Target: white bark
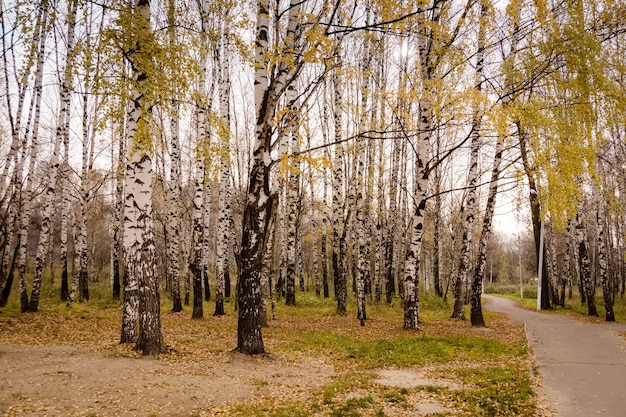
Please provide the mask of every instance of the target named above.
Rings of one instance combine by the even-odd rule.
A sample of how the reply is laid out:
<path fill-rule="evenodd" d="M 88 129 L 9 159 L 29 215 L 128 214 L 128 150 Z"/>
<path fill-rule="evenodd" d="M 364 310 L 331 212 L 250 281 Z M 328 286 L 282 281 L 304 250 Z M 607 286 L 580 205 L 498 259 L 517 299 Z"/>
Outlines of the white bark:
<path fill-rule="evenodd" d="M 194 177 L 195 183 L 195 190 L 193 200 L 193 259 L 191 265 L 191 271 L 193 275 L 193 306 L 192 319 L 199 319 L 203 317 L 202 292 L 203 247 L 204 213 L 203 209 L 204 205 L 205 160 L 202 154 L 203 150 L 196 150 L 199 154 L 196 160 Z"/>
<path fill-rule="evenodd" d="M 148 145 L 150 136 L 149 104 L 146 100 L 144 90 L 149 82 L 149 75 L 144 72 L 141 63 L 146 45 L 142 42 L 150 42 L 150 0 L 136 0 L 134 12 L 138 26 L 132 29 L 138 31 L 140 39 L 129 58 L 133 71 L 133 83 L 128 115 L 129 160 L 126 166 L 126 181 L 124 243 L 126 270 L 125 291 L 121 342 L 136 342 L 136 349 L 142 350 L 144 355 L 155 355 L 163 352 L 165 348 L 161 331 L 160 310 L 152 218 L 152 161 Z M 139 315 L 138 332 L 136 322 Z"/>
<path fill-rule="evenodd" d="M 172 100 L 169 117 L 170 125 L 170 182 L 169 190 L 170 194 L 167 230 L 168 237 L 167 244 L 167 251 L 168 263 L 167 278 L 170 282 L 172 294 L 173 304 L 172 311 L 177 312 L 182 311 L 182 305 L 180 291 L 180 233 L 181 211 L 181 178 L 180 125 L 179 121 L 180 115 L 180 105 L 176 92 Z M 175 27 L 175 0 L 168 1 L 168 16 L 170 45 L 174 46 L 177 41 Z"/>
<path fill-rule="evenodd" d="M 422 83 L 421 98 L 419 105 L 419 118 L 416 160 L 415 164 L 416 170 L 414 174 L 415 182 L 415 189 L 413 194 L 414 210 L 411 220 L 411 225 L 408 245 L 405 255 L 403 283 L 404 289 L 404 328 L 417 331 L 419 322 L 418 271 L 419 259 L 421 251 L 424 226 L 424 217 L 429 170 L 428 164 L 434 105 L 432 95 L 431 85 L 435 68 L 432 64 L 430 53 L 432 42 L 432 33 L 428 27 L 425 6 L 421 6 L 418 15 L 419 35 L 417 39 L 418 45 L 420 79 Z M 441 4 L 436 2 L 434 10 L 430 11 L 431 21 L 438 20 Z"/>
<path fill-rule="evenodd" d="M 26 284 L 26 256 L 28 229 L 32 208 L 32 197 L 36 163 L 39 145 L 38 141 L 41 112 L 41 107 L 43 72 L 43 68 L 48 27 L 49 5 L 48 1 L 44 0 L 37 10 L 41 14 L 37 21 L 36 35 L 32 41 L 36 44 L 38 49 L 34 85 L 34 115 L 32 127 L 30 154 L 30 159 L 26 184 L 26 188 L 23 199 L 23 205 L 20 218 L 19 245 L 18 258 L 19 282 L 21 309 L 23 312 L 29 310 L 29 305 Z"/>
<path fill-rule="evenodd" d="M 229 264 L 228 260 L 229 252 L 232 216 L 231 212 L 230 163 L 231 165 L 230 130 L 230 72 L 229 57 L 230 53 L 227 28 L 223 26 L 222 39 L 219 56 L 221 60 L 220 64 L 219 103 L 221 124 L 219 134 L 221 140 L 219 190 L 219 215 L 217 227 L 216 254 L 216 306 L 214 315 L 224 315 L 225 284 L 225 274 Z"/>
<path fill-rule="evenodd" d="M 338 47 L 335 58 L 335 69 L 332 74 L 332 78 L 334 95 L 334 137 L 335 142 L 334 153 L 332 185 L 333 189 L 332 198 L 332 227 L 333 231 L 332 244 L 332 263 L 336 297 L 338 306 L 337 311 L 343 314 L 346 310 L 347 284 L 347 279 L 345 269 L 345 258 L 346 254 L 341 250 L 343 242 L 345 239 L 345 224 L 341 225 L 344 218 L 344 151 L 342 142 L 343 134 L 343 94 L 338 72 L 341 67 L 341 52 Z"/>
<path fill-rule="evenodd" d="M 475 100 L 473 112 L 472 129 L 470 133 L 470 154 L 467 193 L 464 206 L 461 211 L 466 215 L 462 235 L 462 242 L 459 267 L 454 288 L 455 303 L 452 318 L 465 319 L 464 305 L 465 299 L 465 293 L 464 288 L 469 284 L 470 252 L 472 243 L 474 222 L 477 209 L 476 199 L 479 179 L 478 160 L 481 143 L 482 110 L 480 103 L 480 96 L 484 79 L 483 69 L 485 42 L 485 21 L 487 8 L 485 2 L 479 2 L 480 11 L 479 15 L 480 21 L 479 25 L 478 42 L 476 57 L 476 90 L 479 95 Z M 478 292 L 478 286 L 474 289 Z"/>

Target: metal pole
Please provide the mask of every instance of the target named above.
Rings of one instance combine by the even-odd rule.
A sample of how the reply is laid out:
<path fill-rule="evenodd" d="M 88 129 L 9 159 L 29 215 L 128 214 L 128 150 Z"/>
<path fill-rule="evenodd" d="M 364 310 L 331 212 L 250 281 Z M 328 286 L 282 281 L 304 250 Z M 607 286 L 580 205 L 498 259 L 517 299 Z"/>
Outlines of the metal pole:
<path fill-rule="evenodd" d="M 519 267 L 520 288 L 520 298 L 523 299 L 523 287 L 522 270 L 521 249 L 521 235 L 519 234 L 517 235 L 518 239 L 518 247 Z"/>
<path fill-rule="evenodd" d="M 539 256 L 538 263 L 538 280 L 537 303 L 537 311 L 541 311 L 541 303 L 543 272 L 543 263 L 544 241 L 544 223 L 545 222 L 541 221 L 540 234 Z"/>

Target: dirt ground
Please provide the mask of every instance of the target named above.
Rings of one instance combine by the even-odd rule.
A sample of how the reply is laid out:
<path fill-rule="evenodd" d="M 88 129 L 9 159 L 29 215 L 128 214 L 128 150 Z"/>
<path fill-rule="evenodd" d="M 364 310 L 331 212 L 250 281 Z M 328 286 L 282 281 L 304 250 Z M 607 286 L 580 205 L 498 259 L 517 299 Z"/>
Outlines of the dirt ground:
<path fill-rule="evenodd" d="M 220 415 L 218 406 L 260 396 L 275 396 L 288 389 L 291 396 L 300 392 L 304 395 L 312 388 L 328 383 L 334 369 L 327 365 L 313 360 L 297 364 L 277 357 L 251 357 L 234 352 L 226 352 L 215 362 L 208 364 L 171 362 L 152 358 L 109 357 L 75 347 L 50 345 L 19 345 L 1 344 L 0 349 L 0 413 L 5 416 L 179 416 Z"/>

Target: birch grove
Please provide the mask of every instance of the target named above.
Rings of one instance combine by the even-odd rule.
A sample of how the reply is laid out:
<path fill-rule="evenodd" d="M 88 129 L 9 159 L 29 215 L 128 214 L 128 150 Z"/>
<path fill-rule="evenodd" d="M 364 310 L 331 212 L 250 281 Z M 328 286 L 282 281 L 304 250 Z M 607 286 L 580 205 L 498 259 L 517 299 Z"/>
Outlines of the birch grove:
<path fill-rule="evenodd" d="M 507 232 L 499 230 L 499 206 L 506 203 L 519 219 L 518 241 L 534 245 L 534 252 L 523 254 L 526 271 L 542 257 L 541 308 L 564 305 L 577 288 L 592 316 L 601 308 L 611 321 L 614 297 L 625 292 L 623 208 L 626 192 L 620 168 L 626 160 L 624 140 L 624 22 L 609 2 L 515 2 L 500 6 L 490 1 L 436 0 L 412 3 L 377 0 L 322 2 L 280 0 L 167 2 L 107 0 L 101 3 L 37 1 L 1 3 L 3 37 L 0 160 L 0 306 L 17 303 L 21 311 L 37 311 L 48 286 L 57 298 L 76 304 L 103 293 L 120 300 L 122 342 L 133 343 L 147 355 L 165 351 L 160 319 L 161 307 L 202 319 L 209 298 L 214 295 L 214 316 L 228 315 L 236 304 L 238 320 L 237 348 L 248 355 L 265 353 L 261 327 L 276 321 L 275 302 L 298 306 L 302 297 L 333 298 L 337 314 L 353 314 L 366 327 L 373 302 L 402 307 L 405 329 L 419 331 L 421 299 L 448 302 L 452 317 L 463 318 L 468 303 L 472 325 L 485 326 L 480 293 Z M 543 255 L 539 253 L 541 227 L 548 231 Z M 496 281 L 512 274 L 497 265 Z M 595 305 L 596 283 L 603 303 Z"/>

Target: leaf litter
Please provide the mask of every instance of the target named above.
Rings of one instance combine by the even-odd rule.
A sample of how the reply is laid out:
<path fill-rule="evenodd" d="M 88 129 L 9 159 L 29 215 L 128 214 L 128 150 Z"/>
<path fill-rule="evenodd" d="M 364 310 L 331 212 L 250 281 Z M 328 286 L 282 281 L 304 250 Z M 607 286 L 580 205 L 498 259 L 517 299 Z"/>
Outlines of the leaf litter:
<path fill-rule="evenodd" d="M 264 330 L 264 340 L 270 355 L 251 357 L 232 351 L 236 340 L 236 314 L 190 321 L 188 313 L 162 312 L 163 331 L 169 353 L 156 358 L 144 358 L 129 345 L 119 345 L 120 312 L 115 309 L 104 309 L 85 305 L 68 311 L 47 311 L 36 314 L 0 313 L 0 412 L 8 416 L 83 416 L 152 415 L 156 416 L 297 415 L 342 415 L 343 406 L 355 411 L 352 415 L 365 416 L 472 415 L 449 392 L 465 385 L 449 379 L 450 369 L 502 365 L 502 357 L 474 362 L 463 357 L 442 364 L 404 368 L 391 366 L 364 372 L 363 363 L 332 352 L 321 352 L 296 343 L 301 332 L 312 332 L 370 340 L 392 340 L 417 334 L 403 330 L 396 315 L 373 316 L 362 328 L 353 316 L 321 315 L 312 320 L 308 315 L 283 313 Z M 524 329 L 501 315 L 489 314 L 490 332 L 478 332 L 466 322 L 434 319 L 422 323 L 419 337 L 476 337 L 506 344 L 522 343 Z M 375 380 L 390 369 L 396 372 L 412 372 L 424 379 L 424 386 L 404 388 L 390 387 Z M 355 379 L 325 400 L 320 400 L 327 388 L 350 378 Z M 550 415 L 535 397 L 538 417 Z M 354 405 L 360 398 L 367 399 L 362 406 Z M 512 363 L 521 358 L 505 358 Z"/>

